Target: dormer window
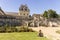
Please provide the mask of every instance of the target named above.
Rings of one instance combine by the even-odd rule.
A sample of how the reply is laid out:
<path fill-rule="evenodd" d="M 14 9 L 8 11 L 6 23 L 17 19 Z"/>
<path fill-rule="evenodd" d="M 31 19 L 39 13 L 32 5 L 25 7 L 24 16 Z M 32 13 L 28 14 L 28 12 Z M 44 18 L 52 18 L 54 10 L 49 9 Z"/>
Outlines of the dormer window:
<path fill-rule="evenodd" d="M 27 9 L 24 10 L 27 11 Z"/>

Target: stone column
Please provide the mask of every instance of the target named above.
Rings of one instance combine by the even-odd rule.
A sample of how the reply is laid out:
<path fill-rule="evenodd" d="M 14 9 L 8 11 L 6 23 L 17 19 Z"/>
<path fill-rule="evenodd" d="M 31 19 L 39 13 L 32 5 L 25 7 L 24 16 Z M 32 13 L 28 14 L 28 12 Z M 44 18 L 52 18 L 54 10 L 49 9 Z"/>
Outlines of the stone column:
<path fill-rule="evenodd" d="M 34 28 L 34 21 L 32 23 Z"/>
<path fill-rule="evenodd" d="M 26 26 L 28 27 L 28 22 L 26 22 Z"/>
<path fill-rule="evenodd" d="M 39 26 L 39 21 L 37 24 L 38 28 Z"/>
<path fill-rule="evenodd" d="M 28 26 L 28 21 L 27 23 L 27 28 Z"/>

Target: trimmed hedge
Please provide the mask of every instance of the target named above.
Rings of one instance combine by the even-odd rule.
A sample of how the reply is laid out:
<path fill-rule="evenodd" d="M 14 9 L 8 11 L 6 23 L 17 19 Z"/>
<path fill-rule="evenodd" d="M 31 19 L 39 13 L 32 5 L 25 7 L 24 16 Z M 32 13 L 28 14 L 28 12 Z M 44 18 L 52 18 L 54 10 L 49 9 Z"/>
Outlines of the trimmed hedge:
<path fill-rule="evenodd" d="M 17 28 L 18 32 L 33 32 L 35 31 L 30 28 L 26 27 L 19 27 Z"/>
<path fill-rule="evenodd" d="M 0 33 L 5 33 L 9 32 L 7 33 L 16 32 L 33 32 L 35 31 L 30 28 L 26 27 L 0 27 Z"/>

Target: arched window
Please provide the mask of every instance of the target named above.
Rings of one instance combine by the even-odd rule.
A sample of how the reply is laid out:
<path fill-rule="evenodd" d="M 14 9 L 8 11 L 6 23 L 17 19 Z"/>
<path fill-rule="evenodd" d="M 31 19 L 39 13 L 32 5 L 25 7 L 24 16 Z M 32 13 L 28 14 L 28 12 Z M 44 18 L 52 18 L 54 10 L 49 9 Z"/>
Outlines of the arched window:
<path fill-rule="evenodd" d="M 25 8 L 25 11 L 27 11 L 27 8 Z"/>
<path fill-rule="evenodd" d="M 21 11 L 23 11 L 23 8 L 21 8 Z"/>

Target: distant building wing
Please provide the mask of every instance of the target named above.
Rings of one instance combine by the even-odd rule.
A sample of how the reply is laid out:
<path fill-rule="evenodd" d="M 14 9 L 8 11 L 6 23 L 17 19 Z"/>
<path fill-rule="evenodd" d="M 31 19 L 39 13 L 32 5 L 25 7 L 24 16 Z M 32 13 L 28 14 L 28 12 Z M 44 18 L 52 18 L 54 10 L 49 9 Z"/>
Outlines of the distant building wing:
<path fill-rule="evenodd" d="M 1 8 L 0 6 L 0 15 L 7 15 L 5 13 Z"/>

